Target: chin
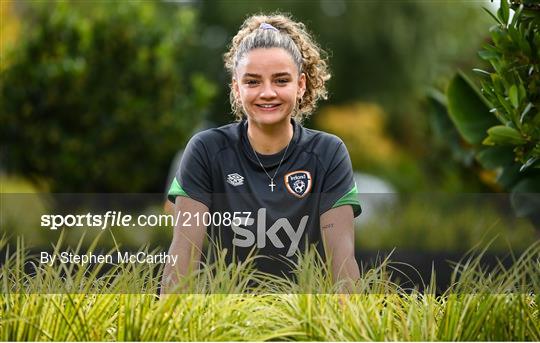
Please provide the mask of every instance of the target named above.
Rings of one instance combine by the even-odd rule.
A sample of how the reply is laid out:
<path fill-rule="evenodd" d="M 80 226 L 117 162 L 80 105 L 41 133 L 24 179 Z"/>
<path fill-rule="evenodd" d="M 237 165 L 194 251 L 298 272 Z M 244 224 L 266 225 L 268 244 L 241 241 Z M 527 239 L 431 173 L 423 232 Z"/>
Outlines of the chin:
<path fill-rule="evenodd" d="M 270 126 L 279 125 L 289 121 L 288 118 L 272 119 L 274 118 L 254 118 L 254 120 L 257 124 L 261 125 Z"/>
<path fill-rule="evenodd" d="M 255 122 L 261 125 L 273 125 L 280 124 L 284 122 L 289 122 L 290 120 L 290 115 L 283 114 L 279 113 L 274 114 L 264 113 L 256 113 L 250 117 Z"/>

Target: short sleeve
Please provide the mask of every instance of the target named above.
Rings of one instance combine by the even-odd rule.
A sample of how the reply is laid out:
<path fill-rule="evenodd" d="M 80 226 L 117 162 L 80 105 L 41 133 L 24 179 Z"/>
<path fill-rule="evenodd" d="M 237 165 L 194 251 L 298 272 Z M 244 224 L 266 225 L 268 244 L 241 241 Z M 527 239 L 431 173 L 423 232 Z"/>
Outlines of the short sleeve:
<path fill-rule="evenodd" d="M 354 179 L 351 160 L 345 145 L 343 142 L 339 141 L 337 149 L 333 155 L 324 177 L 319 210 L 320 215 L 333 208 L 345 205 L 352 205 L 355 218 L 361 214 L 361 207 L 358 198 L 358 191 Z"/>
<path fill-rule="evenodd" d="M 174 203 L 177 196 L 184 196 L 200 202 L 204 204 L 210 209 L 211 203 L 212 185 L 210 173 L 211 170 L 208 155 L 200 135 L 195 135 L 188 143 L 182 156 L 180 164 L 175 176 L 172 181 L 168 194 L 168 199 Z"/>

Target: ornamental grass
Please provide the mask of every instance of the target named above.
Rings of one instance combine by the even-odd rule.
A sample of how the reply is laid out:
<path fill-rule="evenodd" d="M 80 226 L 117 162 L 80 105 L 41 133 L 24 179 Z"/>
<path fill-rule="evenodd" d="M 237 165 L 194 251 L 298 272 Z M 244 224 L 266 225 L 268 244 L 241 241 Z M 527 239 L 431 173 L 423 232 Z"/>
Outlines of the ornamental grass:
<path fill-rule="evenodd" d="M 391 277 L 400 270 L 387 258 L 370 267 L 362 266 L 361 279 L 346 295 L 342 283 L 333 284 L 328 267 L 317 254 L 311 250 L 296 261 L 296 276 L 294 281 L 259 273 L 253 268 L 251 259 L 242 264 L 227 265 L 223 256 L 218 256 L 215 262 L 185 277 L 175 293 L 160 298 L 161 266 L 131 265 L 79 267 L 72 265 L 40 266 L 20 241 L 12 250 L 3 239 L 0 248 L 6 252 L 6 259 L 0 269 L 0 339 L 6 341 L 263 341 L 271 340 L 290 341 L 380 341 L 392 340 L 411 341 L 540 341 L 540 241 L 533 244 L 507 268 L 500 264 L 490 269 L 482 265 L 482 251 L 467 256 L 455 265 L 450 287 L 442 292 L 437 290 L 435 275 L 421 291 L 414 287 L 404 288 Z"/>

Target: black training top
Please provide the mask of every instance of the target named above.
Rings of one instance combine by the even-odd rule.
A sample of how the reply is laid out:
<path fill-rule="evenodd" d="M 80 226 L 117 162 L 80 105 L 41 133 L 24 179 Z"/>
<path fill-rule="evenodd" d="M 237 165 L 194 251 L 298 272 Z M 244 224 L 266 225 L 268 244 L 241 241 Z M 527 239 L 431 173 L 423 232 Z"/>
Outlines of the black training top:
<path fill-rule="evenodd" d="M 273 155 L 258 155 L 268 175 L 260 165 L 247 137 L 247 121 L 240 122 L 201 132 L 192 137 L 185 150 L 179 167 L 168 194 L 169 199 L 174 203 L 176 196 L 186 196 L 205 204 L 213 215 L 195 219 L 205 224 L 212 223 L 209 227 L 211 238 L 219 241 L 221 248 L 228 248 L 228 262 L 234 259 L 244 260 L 254 248 L 256 254 L 265 257 L 256 259 L 256 266 L 259 270 L 277 275 L 290 272 L 290 261 L 295 261 L 297 250 L 302 251 L 311 244 L 315 244 L 324 258 L 324 253 L 321 242 L 320 215 L 332 208 L 344 205 L 352 205 L 355 217 L 361 213 L 349 155 L 344 143 L 336 136 L 302 127 L 293 120 L 294 134 L 289 147 Z M 270 178 L 274 175 L 282 158 L 282 162 L 272 184 Z"/>

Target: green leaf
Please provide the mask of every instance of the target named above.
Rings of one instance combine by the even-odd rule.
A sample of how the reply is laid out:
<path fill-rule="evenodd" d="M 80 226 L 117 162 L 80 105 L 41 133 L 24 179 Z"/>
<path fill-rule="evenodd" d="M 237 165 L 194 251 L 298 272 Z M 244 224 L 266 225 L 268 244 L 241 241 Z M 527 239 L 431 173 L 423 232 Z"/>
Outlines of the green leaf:
<path fill-rule="evenodd" d="M 483 60 L 487 60 L 496 59 L 500 57 L 500 56 L 497 52 L 489 50 L 482 50 L 478 52 L 478 54 Z"/>
<path fill-rule="evenodd" d="M 519 45 L 521 40 L 520 32 L 515 28 L 513 27 L 509 27 L 507 30 L 508 33 L 511 39 L 514 43 Z"/>
<path fill-rule="evenodd" d="M 505 25 L 508 23 L 509 17 L 509 6 L 507 0 L 501 0 L 501 5 L 498 11 L 497 10 L 497 14 L 502 23 Z"/>
<path fill-rule="evenodd" d="M 490 28 L 489 32 L 490 32 L 493 43 L 495 47 L 500 48 L 504 40 L 506 40 L 507 33 L 504 27 L 502 26 L 498 26 L 498 25 Z"/>
<path fill-rule="evenodd" d="M 520 172 L 522 172 L 535 165 L 540 159 L 539 157 L 532 157 L 528 159 L 525 164 L 522 165 L 520 169 Z"/>
<path fill-rule="evenodd" d="M 516 26 L 521 15 L 521 13 L 524 7 L 523 4 L 520 4 L 519 8 L 516 10 L 514 14 L 512 19 L 511 26 Z"/>
<path fill-rule="evenodd" d="M 498 145 L 523 145 L 527 142 L 516 129 L 507 126 L 501 125 L 497 125 L 487 130 L 489 140 L 488 138 L 487 142 L 489 146 L 491 142 Z"/>
<path fill-rule="evenodd" d="M 534 107 L 533 104 L 529 102 L 526 107 L 523 111 L 520 117 L 520 123 L 523 123 L 523 121 L 528 112 Z"/>
<path fill-rule="evenodd" d="M 499 124 L 495 117 L 489 111 L 489 107 L 478 91 L 466 77 L 462 73 L 458 73 L 452 79 L 447 90 L 448 110 L 451 119 L 464 140 L 471 144 L 480 144 L 485 137 L 487 129 L 495 125 Z"/>
<path fill-rule="evenodd" d="M 485 138 L 482 142 L 483 145 L 490 146 L 495 146 L 496 144 L 489 136 Z"/>
<path fill-rule="evenodd" d="M 490 76 L 490 73 L 484 70 L 477 68 L 476 68 L 472 69 L 472 70 L 480 75 L 485 76 Z"/>
<path fill-rule="evenodd" d="M 512 85 L 509 90 L 509 98 L 513 106 L 513 107 L 517 109 L 519 106 L 519 101 L 518 90 L 516 85 Z"/>
<path fill-rule="evenodd" d="M 503 93 L 505 89 L 505 87 L 503 81 L 503 80 L 498 74 L 492 73 L 491 76 L 492 83 L 495 91 L 497 93 Z"/>
<path fill-rule="evenodd" d="M 482 148 L 476 155 L 477 161 L 481 164 L 483 168 L 490 169 L 494 169 L 501 166 L 506 166 L 514 164 L 514 157 L 513 148 L 508 146 L 494 146 L 492 147 Z"/>
<path fill-rule="evenodd" d="M 502 25 L 503 24 L 500 20 L 500 19 L 495 16 L 490 10 L 484 7 L 483 6 L 483 10 L 487 12 L 496 22 Z"/>
<path fill-rule="evenodd" d="M 519 76 L 518 94 L 518 98 L 519 102 L 523 102 L 523 99 L 527 98 L 527 91 L 524 85 L 524 83 Z"/>
<path fill-rule="evenodd" d="M 505 124 L 512 121 L 512 115 L 513 111 L 512 106 L 508 99 L 504 97 L 502 93 L 495 93 L 497 99 L 502 108 L 501 114 L 505 121 L 504 122 Z"/>

